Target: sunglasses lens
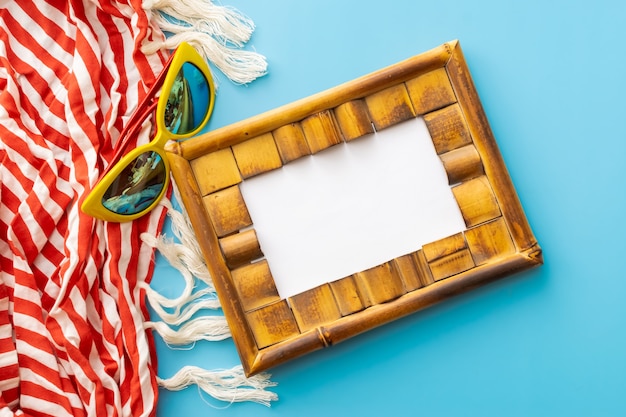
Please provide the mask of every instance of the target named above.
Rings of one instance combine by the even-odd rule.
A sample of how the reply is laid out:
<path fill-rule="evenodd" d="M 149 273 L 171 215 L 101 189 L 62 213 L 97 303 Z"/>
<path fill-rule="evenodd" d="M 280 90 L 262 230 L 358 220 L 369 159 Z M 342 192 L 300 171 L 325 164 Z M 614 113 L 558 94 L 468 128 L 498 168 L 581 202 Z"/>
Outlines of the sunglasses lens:
<path fill-rule="evenodd" d="M 204 74 L 194 65 L 190 63 L 185 63 L 181 68 L 170 91 L 166 106 L 165 115 L 165 126 L 172 134 L 186 134 L 193 131 L 198 128 L 205 119 L 210 107 L 210 86 Z"/>
<path fill-rule="evenodd" d="M 141 154 L 125 167 L 121 173 L 113 183 L 109 186 L 102 199 L 103 206 L 116 214 L 129 215 L 137 214 L 151 205 L 157 199 L 161 192 L 166 181 L 166 172 L 164 163 L 160 155 L 153 151 L 148 151 Z"/>

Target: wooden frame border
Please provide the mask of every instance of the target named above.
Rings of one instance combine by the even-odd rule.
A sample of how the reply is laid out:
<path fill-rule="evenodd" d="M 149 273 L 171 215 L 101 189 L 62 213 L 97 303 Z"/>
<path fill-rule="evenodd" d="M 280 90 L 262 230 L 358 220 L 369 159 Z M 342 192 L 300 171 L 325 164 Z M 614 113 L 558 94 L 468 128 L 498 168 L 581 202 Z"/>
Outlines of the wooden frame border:
<path fill-rule="evenodd" d="M 525 216 L 479 100 L 458 41 L 451 41 L 427 52 L 329 90 L 181 143 L 170 145 L 167 150 L 174 177 L 204 255 L 246 374 L 252 375 L 312 351 L 329 346 L 493 280 L 542 263 L 542 254 Z M 295 159 L 419 116 L 424 118 L 467 226 L 467 231 L 425 245 L 419 250 L 370 269 L 318 287 L 285 300 L 280 299 L 260 248 L 238 185 L 244 179 L 278 168 Z"/>

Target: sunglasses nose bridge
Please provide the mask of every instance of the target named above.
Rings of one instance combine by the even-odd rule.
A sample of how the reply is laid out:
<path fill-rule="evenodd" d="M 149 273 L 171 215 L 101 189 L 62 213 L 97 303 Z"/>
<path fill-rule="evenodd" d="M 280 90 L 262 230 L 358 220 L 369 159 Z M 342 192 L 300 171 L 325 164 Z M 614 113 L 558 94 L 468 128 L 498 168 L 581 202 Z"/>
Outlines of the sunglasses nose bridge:
<path fill-rule="evenodd" d="M 160 126 L 159 126 L 155 136 L 149 144 L 151 149 L 157 150 L 164 150 L 165 146 L 167 142 L 174 138 L 170 132 Z"/>

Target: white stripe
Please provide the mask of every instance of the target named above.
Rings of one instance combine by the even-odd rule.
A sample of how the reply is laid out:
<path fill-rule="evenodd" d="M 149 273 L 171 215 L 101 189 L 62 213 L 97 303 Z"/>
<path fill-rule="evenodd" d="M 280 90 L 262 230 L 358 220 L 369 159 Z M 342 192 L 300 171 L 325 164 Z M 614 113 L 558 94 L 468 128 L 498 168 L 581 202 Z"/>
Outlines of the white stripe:
<path fill-rule="evenodd" d="M 12 327 L 11 323 L 8 323 L 0 325 L 0 339 L 11 339 L 13 334 Z M 4 314 L 8 314 L 8 307 L 7 309 L 3 309 L 1 312 Z M 0 362 L 1 364 L 2 360 L 0 357 Z M 9 303 L 7 301 L 7 308 Z"/>
<path fill-rule="evenodd" d="M 0 164 L 0 177 L 5 185 L 15 196 L 19 201 L 23 201 L 28 196 L 28 192 L 23 188 L 20 181 L 14 176 L 13 172 L 8 169 L 4 164 Z M 11 218 L 7 219 L 3 217 L 0 218 L 9 225 L 15 214 L 6 209 L 6 215 L 11 215 Z M 0 210 L 0 216 L 2 216 L 4 210 Z M 0 142 L 0 152 L 2 149 L 2 142 Z M 5 207 L 3 204 L 1 207 Z"/>
<path fill-rule="evenodd" d="M 20 377 L 16 375 L 16 377 L 0 380 L 0 392 L 15 388 L 19 385 L 20 381 Z M 15 362 L 17 365 L 17 357 L 15 357 Z"/>
<path fill-rule="evenodd" d="M 97 95 L 95 90 L 97 87 L 92 84 L 91 79 L 88 74 L 90 75 L 89 68 L 85 63 L 80 55 L 77 55 L 71 70 L 76 78 L 77 85 L 81 93 L 82 103 L 85 106 L 84 109 L 78 109 L 82 115 L 83 113 L 89 117 L 91 123 L 95 125 L 95 115 L 101 110 L 97 105 L 96 99 Z M 70 132 L 72 132 L 71 125 L 70 127 Z"/>
<path fill-rule="evenodd" d="M 26 395 L 22 395 L 20 398 L 21 408 L 25 409 L 40 410 L 45 410 L 45 413 L 49 415 L 54 415 L 55 417 L 72 416 L 64 408 L 53 401 L 51 402 L 45 399 Z"/>
<path fill-rule="evenodd" d="M 9 323 L 4 324 L 0 325 L 0 339 L 5 338 L 11 338 L 12 334 L 12 325 Z M 4 309 L 0 311 L 0 312 L 4 314 L 8 314 L 8 309 Z M 7 301 L 6 298 L 2 301 L 6 300 L 7 308 L 8 306 L 8 299 Z M 0 361 L 1 363 L 1 358 Z"/>
<path fill-rule="evenodd" d="M 0 353 L 0 367 L 4 367 L 14 365 L 16 365 L 18 361 L 17 356 L 17 354 L 15 350 L 11 350 L 6 352 Z M 7 380 L 0 380 L 0 386 L 6 386 L 9 384 L 5 384 Z"/>

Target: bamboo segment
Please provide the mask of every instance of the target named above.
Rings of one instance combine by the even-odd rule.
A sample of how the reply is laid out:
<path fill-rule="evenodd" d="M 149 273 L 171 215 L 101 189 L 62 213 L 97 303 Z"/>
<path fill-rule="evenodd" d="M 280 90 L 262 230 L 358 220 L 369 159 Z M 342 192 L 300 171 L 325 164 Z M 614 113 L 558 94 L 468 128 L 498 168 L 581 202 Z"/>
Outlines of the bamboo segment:
<path fill-rule="evenodd" d="M 422 282 L 421 271 L 418 265 L 418 261 L 416 257 L 416 252 L 393 259 L 394 266 L 399 273 L 404 285 L 406 291 L 412 291 L 423 286 Z"/>
<path fill-rule="evenodd" d="M 472 139 L 462 112 L 458 104 L 454 104 L 442 109 L 423 115 L 430 134 L 438 155 L 444 153 L 471 143 Z"/>
<path fill-rule="evenodd" d="M 257 237 L 256 233 L 254 229 L 248 229 L 248 230 L 219 239 L 219 244 L 228 267 L 231 269 L 247 264 L 263 256 Z"/>
<path fill-rule="evenodd" d="M 366 97 L 365 99 L 369 112 L 371 118 L 375 128 L 378 131 L 390 126 L 407 120 L 416 117 L 416 114 L 411 103 L 405 84 L 401 83 L 392 87 L 390 87 Z"/>
<path fill-rule="evenodd" d="M 310 155 L 311 153 L 300 124 L 298 123 L 290 123 L 276 129 L 272 133 L 280 155 L 283 162 L 285 164 L 306 155 Z"/>
<path fill-rule="evenodd" d="M 394 299 L 404 294 L 404 286 L 399 274 L 395 269 L 390 262 L 354 274 L 358 290 L 365 306 L 370 306 L 386 302 Z"/>
<path fill-rule="evenodd" d="M 423 250 L 418 250 L 420 251 L 415 252 L 415 256 L 416 265 L 419 271 L 419 274 L 423 288 L 434 283 L 434 278 L 431 271 L 427 261 L 423 252 Z"/>
<path fill-rule="evenodd" d="M 258 262 L 245 265 L 231 271 L 231 275 L 237 289 L 238 294 L 243 307 L 244 311 L 249 311 L 254 310 L 271 303 L 281 300 L 271 274 L 269 266 L 266 259 Z"/>
<path fill-rule="evenodd" d="M 218 237 L 222 237 L 235 232 L 251 225 L 253 225 L 242 195 L 238 186 L 234 186 L 208 195 L 203 198 L 204 205 L 210 217 Z"/>
<path fill-rule="evenodd" d="M 432 272 L 433 277 L 436 281 L 447 278 L 475 267 L 470 251 L 467 249 L 463 249 L 452 254 L 441 257 L 429 263 L 430 268 Z"/>
<path fill-rule="evenodd" d="M 247 178 L 282 167 L 282 161 L 271 133 L 267 133 L 236 145 L 232 147 L 235 158 L 240 171 L 243 177 Z"/>
<path fill-rule="evenodd" d="M 456 102 L 456 97 L 450 82 L 447 72 L 444 67 L 427 73 L 406 82 L 407 89 L 414 108 L 417 115 L 422 115 L 449 105 Z"/>
<path fill-rule="evenodd" d="M 474 263 L 472 259 L 471 254 L 467 248 L 467 244 L 463 233 L 459 233 L 425 245 L 422 249 L 425 258 L 428 262 L 434 281 L 446 278 L 474 267 Z"/>
<path fill-rule="evenodd" d="M 343 142 L 342 137 L 331 111 L 327 110 L 308 117 L 301 121 L 301 125 L 307 142 L 312 153 L 314 154 L 320 151 Z"/>
<path fill-rule="evenodd" d="M 466 239 L 473 258 L 476 265 L 481 265 L 503 256 L 509 255 L 515 252 L 515 246 L 505 222 L 503 218 L 499 218 L 493 221 L 468 230 L 465 233 Z"/>
<path fill-rule="evenodd" d="M 473 144 L 471 144 L 450 151 L 440 155 L 443 164 L 447 174 L 450 185 L 454 185 L 482 175 L 484 175 L 484 168 L 477 150 Z"/>
<path fill-rule="evenodd" d="M 195 159 L 190 162 L 191 167 L 197 182 L 201 194 L 206 195 L 218 190 L 240 183 L 242 179 L 235 160 L 230 148 L 227 148 L 216 152 L 206 154 Z"/>
<path fill-rule="evenodd" d="M 485 175 L 460 184 L 460 185 L 451 188 L 458 204 L 467 227 L 469 228 L 488 221 L 500 216 L 501 212 L 497 201 L 488 179 Z"/>
<path fill-rule="evenodd" d="M 258 348 L 261 349 L 296 336 L 300 334 L 298 327 L 292 312 L 286 300 L 280 300 L 276 302 L 246 313 L 246 317 L 255 339 Z"/>
<path fill-rule="evenodd" d="M 426 244 L 421 248 L 428 262 L 438 259 L 457 252 L 467 247 L 465 239 L 462 233 L 460 233 Z"/>
<path fill-rule="evenodd" d="M 362 310 L 366 307 L 365 306 L 360 298 L 355 280 L 353 276 L 349 276 L 344 278 L 334 281 L 329 284 L 338 306 L 340 312 L 342 316 L 346 316 Z"/>
<path fill-rule="evenodd" d="M 290 305 L 301 332 L 313 329 L 327 323 L 337 320 L 342 316 L 335 300 L 329 284 L 322 285 L 289 298 Z"/>
<path fill-rule="evenodd" d="M 345 140 L 349 141 L 374 132 L 374 128 L 369 116 L 366 104 L 363 100 L 352 100 L 341 105 L 334 109 L 337 122 Z"/>

